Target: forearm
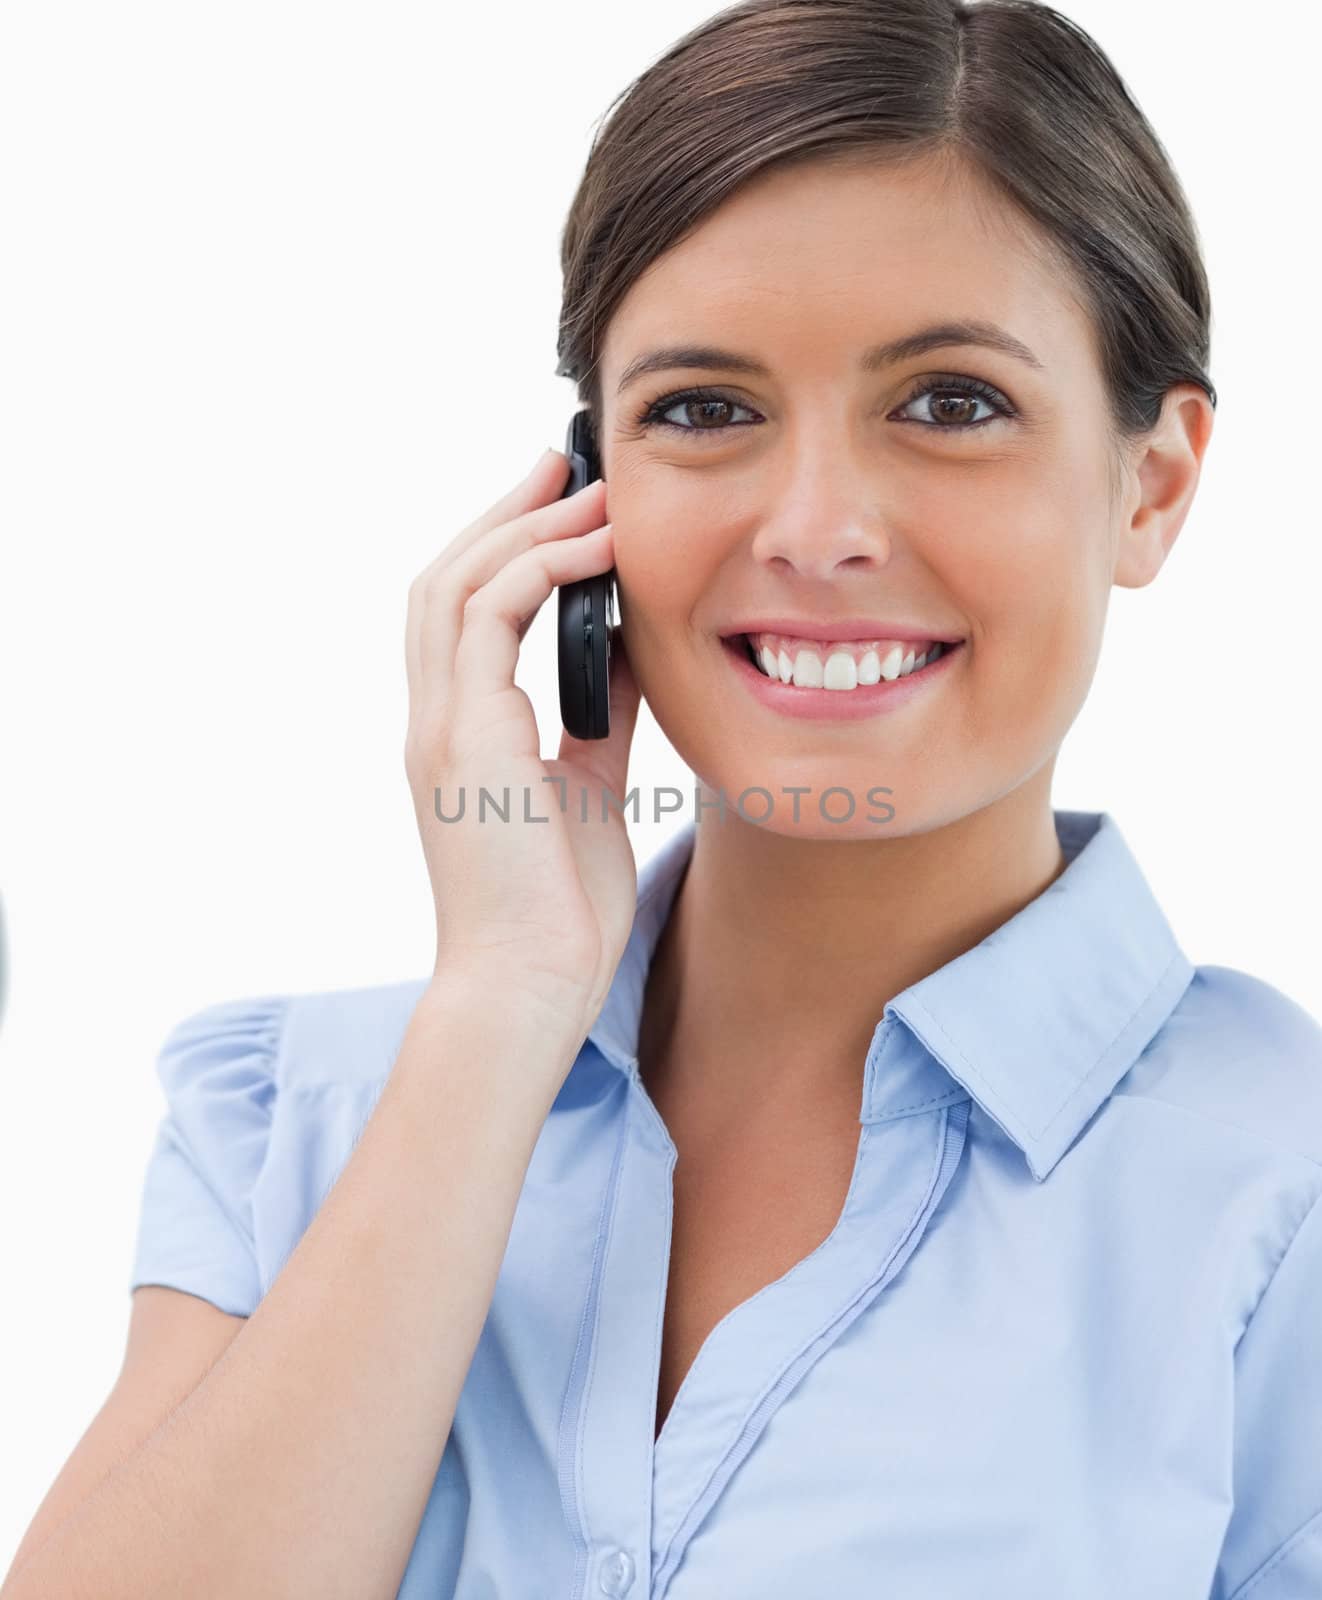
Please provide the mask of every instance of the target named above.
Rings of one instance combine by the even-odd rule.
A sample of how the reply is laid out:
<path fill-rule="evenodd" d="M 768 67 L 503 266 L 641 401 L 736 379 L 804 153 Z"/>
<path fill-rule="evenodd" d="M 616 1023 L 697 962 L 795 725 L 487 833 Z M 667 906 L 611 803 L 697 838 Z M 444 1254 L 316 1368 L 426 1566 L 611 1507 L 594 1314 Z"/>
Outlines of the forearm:
<path fill-rule="evenodd" d="M 214 1367 L 169 1418 L 10 1576 L 2 1600 L 141 1600 L 142 1595 L 195 1594 L 216 1597 L 394 1597 L 399 1587 L 492 1297 L 528 1165 L 543 1122 L 582 1040 L 544 1011 L 489 1003 L 496 985 L 436 980 L 414 1012 L 394 1068 L 348 1162 L 270 1289 Z"/>

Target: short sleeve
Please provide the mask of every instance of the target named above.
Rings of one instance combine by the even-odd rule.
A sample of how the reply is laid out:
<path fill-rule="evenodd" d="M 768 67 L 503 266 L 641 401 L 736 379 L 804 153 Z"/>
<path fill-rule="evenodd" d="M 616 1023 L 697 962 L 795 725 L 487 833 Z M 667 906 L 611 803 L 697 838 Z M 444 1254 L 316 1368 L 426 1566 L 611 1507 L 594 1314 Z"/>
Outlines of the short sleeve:
<path fill-rule="evenodd" d="M 173 1287 L 204 1298 L 226 1313 L 249 1316 L 262 1298 L 251 1201 L 267 1152 L 276 1086 L 276 1060 L 289 1002 L 281 996 L 223 1001 L 188 1016 L 168 1032 L 155 1065 L 167 1102 L 148 1161 L 142 1190 L 130 1290 L 147 1283 Z"/>
<path fill-rule="evenodd" d="M 1318 1194 L 1295 1231 L 1239 1341 L 1235 1359 L 1234 1505 L 1220 1557 L 1211 1600 L 1315 1600 L 1322 1595 L 1322 1194 Z"/>

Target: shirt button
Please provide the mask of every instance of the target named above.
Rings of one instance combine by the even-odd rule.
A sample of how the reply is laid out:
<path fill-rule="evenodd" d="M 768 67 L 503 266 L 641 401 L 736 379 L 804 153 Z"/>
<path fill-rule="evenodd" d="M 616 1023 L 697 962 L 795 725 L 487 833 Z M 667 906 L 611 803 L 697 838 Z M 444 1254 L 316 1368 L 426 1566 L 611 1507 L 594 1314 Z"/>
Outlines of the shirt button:
<path fill-rule="evenodd" d="M 627 1551 L 617 1549 L 608 1553 L 603 1560 L 599 1578 L 599 1586 L 606 1595 L 614 1597 L 623 1596 L 632 1584 L 635 1572 L 634 1563 Z"/>

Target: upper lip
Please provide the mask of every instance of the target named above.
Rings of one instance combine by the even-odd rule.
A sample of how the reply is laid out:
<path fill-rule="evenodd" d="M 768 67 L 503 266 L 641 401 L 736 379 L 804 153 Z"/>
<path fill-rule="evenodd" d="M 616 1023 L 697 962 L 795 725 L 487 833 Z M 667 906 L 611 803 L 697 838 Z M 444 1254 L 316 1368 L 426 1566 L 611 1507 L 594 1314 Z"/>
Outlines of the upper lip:
<path fill-rule="evenodd" d="M 954 643 L 962 642 L 962 636 L 912 625 L 870 618 L 854 617 L 825 621 L 782 616 L 739 620 L 722 630 L 722 637 L 764 632 L 822 641 L 845 641 L 870 639 Z"/>

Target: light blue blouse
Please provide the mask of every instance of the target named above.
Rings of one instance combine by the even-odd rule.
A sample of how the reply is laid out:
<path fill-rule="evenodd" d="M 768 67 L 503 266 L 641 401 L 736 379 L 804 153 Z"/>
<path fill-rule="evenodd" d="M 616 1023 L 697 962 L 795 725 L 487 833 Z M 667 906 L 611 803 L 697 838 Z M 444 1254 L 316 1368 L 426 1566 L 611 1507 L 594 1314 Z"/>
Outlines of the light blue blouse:
<path fill-rule="evenodd" d="M 642 867 L 634 929 L 605 1003 L 537 1140 L 493 1299 L 399 1594 L 406 1600 L 627 1596 L 632 1600 L 873 1600 L 1319 1600 L 1322 1580 L 1322 1028 L 1304 1008 L 1262 980 L 1225 966 L 1191 967 L 1109 813 L 1055 812 L 1068 867 L 1039 897 L 972 948 L 887 1003 L 861 1066 L 860 1138 L 851 1186 L 836 1228 L 812 1254 L 726 1315 L 708 1337 L 653 1442 L 676 1149 L 637 1075 L 638 1024 L 647 968 L 693 843 L 691 821 Z M 169 1284 L 239 1315 L 252 1313 L 333 1185 L 381 1091 L 424 980 L 390 986 L 226 1001 L 187 1017 L 166 1037 L 157 1068 L 169 1102 L 145 1178 L 132 1284 Z"/>

